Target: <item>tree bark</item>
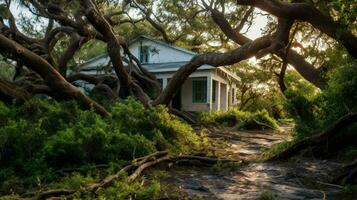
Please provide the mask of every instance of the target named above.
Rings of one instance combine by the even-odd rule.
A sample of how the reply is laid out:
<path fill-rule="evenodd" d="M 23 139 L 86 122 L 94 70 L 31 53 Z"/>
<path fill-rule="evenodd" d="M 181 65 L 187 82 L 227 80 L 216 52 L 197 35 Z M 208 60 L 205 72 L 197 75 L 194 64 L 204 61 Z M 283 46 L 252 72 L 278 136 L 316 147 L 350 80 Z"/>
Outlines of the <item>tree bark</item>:
<path fill-rule="evenodd" d="M 288 63 L 292 65 L 296 70 L 300 74 L 308 81 L 317 87 L 321 89 L 325 88 L 327 84 L 327 80 L 322 76 L 319 70 L 305 60 L 305 58 L 300 55 L 295 51 L 289 50 L 287 54 L 287 58 Z M 234 30 L 225 18 L 223 14 L 216 10 L 210 9 L 212 18 L 228 38 L 232 40 L 238 44 L 242 45 L 253 42 L 252 40 L 239 33 Z M 285 54 L 281 52 L 271 52 L 279 56 L 282 60 L 285 56 Z M 272 38 L 270 37 L 264 37 L 269 43 Z"/>
<path fill-rule="evenodd" d="M 300 20 L 308 22 L 313 26 L 341 43 L 354 58 L 357 58 L 357 37 L 345 26 L 339 23 L 334 21 L 330 16 L 325 15 L 316 8 L 311 6 L 306 3 L 284 3 L 280 1 L 276 0 L 237 0 L 238 4 L 254 6 L 263 10 L 278 17 L 294 20 Z"/>
<path fill-rule="evenodd" d="M 105 40 L 107 44 L 107 50 L 113 66 L 115 72 L 119 79 L 121 83 L 121 88 L 125 89 L 132 92 L 139 100 L 142 103 L 147 106 L 149 106 L 151 101 L 150 97 L 145 93 L 139 85 L 134 82 L 128 73 L 125 69 L 122 60 L 122 55 L 120 51 L 121 47 L 120 38 L 114 34 L 113 29 L 105 18 L 95 6 L 92 1 L 88 0 L 82 0 L 82 5 L 87 11 L 86 16 L 87 18 L 99 33 L 103 34 Z"/>
<path fill-rule="evenodd" d="M 104 108 L 84 94 L 77 88 L 71 84 L 66 81 L 60 73 L 45 60 L 41 57 L 25 48 L 16 42 L 9 39 L 2 34 L 0 34 L 0 52 L 6 54 L 11 54 L 12 58 L 16 60 L 20 60 L 30 69 L 34 71 L 40 75 L 44 80 L 49 87 L 54 91 L 59 94 L 57 98 L 64 99 L 74 99 L 87 108 L 87 109 L 94 108 L 97 113 L 104 116 L 108 116 L 109 114 Z"/>
<path fill-rule="evenodd" d="M 273 160 L 286 159 L 290 158 L 298 153 L 302 150 L 307 148 L 325 143 L 330 137 L 335 135 L 339 133 L 340 130 L 347 127 L 353 123 L 357 122 L 357 113 L 350 113 L 340 118 L 336 121 L 329 127 L 325 130 L 319 134 L 302 140 L 294 144 L 279 154 L 269 159 L 269 160 Z"/>
<path fill-rule="evenodd" d="M 163 104 L 168 105 L 181 86 L 191 73 L 192 73 L 199 67 L 205 64 L 210 65 L 216 67 L 234 64 L 254 56 L 257 52 L 264 48 L 268 47 L 271 42 L 264 37 L 262 37 L 244 45 L 234 50 L 224 53 L 207 53 L 198 55 L 194 57 L 186 64 L 179 69 L 174 75 L 170 81 L 167 86 L 160 95 L 153 103 L 153 105 Z"/>
<path fill-rule="evenodd" d="M 22 103 L 30 99 L 32 95 L 22 88 L 13 83 L 9 82 L 10 81 L 2 80 L 0 78 L 0 100 L 3 101 L 7 103 L 12 103 L 15 99 L 15 102 Z"/>

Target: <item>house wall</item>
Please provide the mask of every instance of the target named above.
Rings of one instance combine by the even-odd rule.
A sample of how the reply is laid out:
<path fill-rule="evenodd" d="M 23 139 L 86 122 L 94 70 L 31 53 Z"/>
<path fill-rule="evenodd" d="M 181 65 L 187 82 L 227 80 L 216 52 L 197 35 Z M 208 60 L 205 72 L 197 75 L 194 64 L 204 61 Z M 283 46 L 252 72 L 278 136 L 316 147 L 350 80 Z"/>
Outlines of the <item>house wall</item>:
<path fill-rule="evenodd" d="M 233 87 L 235 91 L 234 93 L 236 94 L 236 86 L 234 83 L 230 83 L 227 79 L 227 77 L 222 76 L 218 71 L 219 69 L 215 68 L 217 69 L 212 70 L 211 76 L 213 81 L 214 80 L 219 82 L 218 87 L 217 96 L 221 98 L 219 98 L 213 103 L 213 107 L 212 110 L 226 110 L 230 107 L 233 107 L 237 102 L 237 98 L 235 94 L 233 98 L 232 93 Z"/>
<path fill-rule="evenodd" d="M 181 90 L 182 97 L 181 95 L 182 101 L 182 110 L 187 111 L 209 111 L 210 109 L 210 104 L 208 103 L 193 103 L 192 100 L 192 81 L 195 80 L 208 80 L 209 82 L 209 77 L 200 77 L 196 78 L 190 78 L 186 80 L 182 87 L 182 92 Z M 209 99 L 206 100 L 209 101 Z"/>
<path fill-rule="evenodd" d="M 181 106 L 182 110 L 187 111 L 205 111 L 226 110 L 233 106 L 237 103 L 236 95 L 232 97 L 232 89 L 234 88 L 236 94 L 236 88 L 235 84 L 230 84 L 226 77 L 222 76 L 217 72 L 218 68 L 213 70 L 207 70 L 197 71 L 191 74 L 187 80 L 184 83 L 181 89 Z M 207 79 L 207 103 L 192 103 L 192 80 L 196 80 L 199 79 Z M 163 88 L 165 88 L 170 79 L 174 74 L 176 72 L 167 72 L 165 73 L 155 73 L 156 77 L 163 80 Z M 213 80 L 218 81 L 217 88 L 216 97 L 216 101 L 212 103 L 213 87 Z"/>
<path fill-rule="evenodd" d="M 139 39 L 139 40 L 130 45 L 129 49 L 130 49 L 131 53 L 138 58 L 140 58 L 139 51 L 140 53 L 140 45 L 146 46 L 150 46 L 150 48 L 154 48 L 154 49 L 158 50 L 158 54 L 150 51 L 149 56 L 149 63 L 160 63 L 175 62 L 184 61 L 188 61 L 195 55 L 173 48 L 172 46 L 171 48 L 169 44 L 162 44 L 146 39 Z"/>
<path fill-rule="evenodd" d="M 192 80 L 198 80 L 207 79 L 208 86 L 206 87 L 208 88 L 207 95 L 207 102 L 210 102 L 211 98 L 209 95 L 210 93 L 209 84 L 210 79 L 211 81 L 211 72 L 210 70 L 207 70 L 203 71 L 197 71 L 191 74 L 187 80 L 186 80 L 182 86 L 181 91 L 181 109 L 185 111 L 209 111 L 210 109 L 210 104 L 208 103 L 193 103 L 192 100 Z M 157 73 L 155 74 L 158 79 L 162 79 L 163 81 L 163 87 L 164 89 L 169 81 L 169 79 L 174 75 L 174 71 L 170 73 Z"/>
<path fill-rule="evenodd" d="M 181 109 L 187 111 L 202 111 L 221 110 L 225 110 L 237 103 L 237 98 L 232 96 L 232 88 L 237 88 L 229 82 L 224 72 L 217 68 L 212 69 L 211 66 L 203 66 L 193 73 L 192 73 L 184 83 L 181 90 Z M 164 63 L 188 61 L 194 56 L 194 53 L 168 44 L 165 44 L 159 41 L 153 41 L 147 38 L 141 38 L 129 45 L 129 50 L 138 58 L 140 58 L 139 52 L 141 45 L 157 49 L 158 53 L 150 52 L 149 55 L 149 63 Z M 192 80 L 197 79 L 201 79 L 203 78 L 207 79 L 207 103 L 192 103 Z M 96 67 L 102 65 L 107 65 L 109 61 L 109 56 L 99 56 L 95 59 L 93 59 L 83 65 L 83 69 L 92 69 L 85 72 L 87 74 L 102 74 L 105 72 L 95 70 Z M 158 79 L 162 79 L 163 88 L 165 88 L 169 80 L 176 71 L 162 72 L 155 72 L 154 68 L 152 71 Z M 212 103 L 213 80 L 217 81 L 216 101 Z M 87 88 L 91 89 L 93 86 L 89 84 L 80 84 L 83 88 Z M 168 70 L 172 70 L 169 67 Z M 235 89 L 235 94 L 237 93 Z"/>

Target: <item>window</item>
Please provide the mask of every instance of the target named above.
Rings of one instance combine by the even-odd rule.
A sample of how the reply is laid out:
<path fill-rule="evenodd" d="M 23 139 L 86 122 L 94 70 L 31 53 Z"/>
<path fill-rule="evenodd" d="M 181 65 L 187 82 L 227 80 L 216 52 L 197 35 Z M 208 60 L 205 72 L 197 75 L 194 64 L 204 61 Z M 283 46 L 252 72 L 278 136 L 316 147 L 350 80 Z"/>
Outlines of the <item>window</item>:
<path fill-rule="evenodd" d="M 149 46 L 141 46 L 140 49 L 140 62 L 143 63 L 148 63 L 149 61 Z"/>
<path fill-rule="evenodd" d="M 216 102 L 217 89 L 219 88 L 217 88 L 218 86 L 218 82 L 214 80 L 213 81 L 213 86 L 212 97 L 212 101 L 213 103 Z"/>
<path fill-rule="evenodd" d="M 192 102 L 195 103 L 206 103 L 207 101 L 207 80 L 193 80 L 192 83 Z"/>

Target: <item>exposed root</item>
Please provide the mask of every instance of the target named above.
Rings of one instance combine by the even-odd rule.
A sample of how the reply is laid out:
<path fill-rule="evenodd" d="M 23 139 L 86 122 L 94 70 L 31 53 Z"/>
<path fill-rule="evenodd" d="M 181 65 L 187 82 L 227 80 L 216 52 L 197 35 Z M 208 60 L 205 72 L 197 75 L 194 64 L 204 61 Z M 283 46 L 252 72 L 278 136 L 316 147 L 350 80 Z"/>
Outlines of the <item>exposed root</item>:
<path fill-rule="evenodd" d="M 196 164 L 190 161 L 197 161 L 201 164 L 213 165 L 219 162 L 223 162 L 227 163 L 233 162 L 237 162 L 236 160 L 222 159 L 215 158 L 211 157 L 198 156 L 190 155 L 171 155 L 166 151 L 160 151 L 134 160 L 128 165 L 123 168 L 113 175 L 110 175 L 98 182 L 77 190 L 65 189 L 55 189 L 43 191 L 37 193 L 27 194 L 23 195 L 23 197 L 28 196 L 34 196 L 30 199 L 40 200 L 42 199 L 53 198 L 59 198 L 64 196 L 68 196 L 72 195 L 77 192 L 84 192 L 91 193 L 94 195 L 98 194 L 99 190 L 106 188 L 112 185 L 115 181 L 119 180 L 122 174 L 128 174 L 128 181 L 133 181 L 139 177 L 145 170 L 155 165 L 166 162 L 177 164 L 181 162 L 189 162 L 192 164 Z"/>

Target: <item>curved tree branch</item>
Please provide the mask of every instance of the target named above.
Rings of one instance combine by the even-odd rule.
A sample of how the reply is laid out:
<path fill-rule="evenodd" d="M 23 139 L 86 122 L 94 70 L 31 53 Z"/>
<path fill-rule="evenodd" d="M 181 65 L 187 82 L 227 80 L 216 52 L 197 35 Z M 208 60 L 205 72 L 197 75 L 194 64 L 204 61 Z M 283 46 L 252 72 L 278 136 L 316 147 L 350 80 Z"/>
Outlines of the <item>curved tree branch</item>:
<path fill-rule="evenodd" d="M 316 86 L 322 89 L 327 85 L 326 80 L 315 67 L 306 61 L 304 57 L 300 55 L 296 52 L 292 50 L 289 50 L 287 60 L 304 78 Z M 252 40 L 239 33 L 234 30 L 225 18 L 223 14 L 216 10 L 211 9 L 211 16 L 215 22 L 225 34 L 228 38 L 232 40 L 238 44 L 243 45 L 247 43 L 252 42 Z M 279 52 L 274 53 L 283 59 L 286 53 Z M 271 37 L 266 37 L 267 42 L 271 40 Z"/>
<path fill-rule="evenodd" d="M 187 78 L 192 73 L 199 67 L 205 64 L 210 65 L 216 67 L 234 64 L 254 56 L 259 51 L 269 46 L 270 42 L 266 37 L 262 37 L 255 40 L 251 42 L 247 43 L 236 49 L 225 53 L 207 53 L 198 55 L 192 58 L 191 61 L 181 67 L 174 75 L 170 81 L 167 86 L 161 94 L 153 103 L 153 105 L 162 104 L 168 105 L 173 97 Z"/>
<path fill-rule="evenodd" d="M 306 3 L 286 3 L 276 0 L 237 0 L 237 3 L 243 5 L 248 5 L 256 7 L 261 9 L 278 17 L 283 18 L 294 20 L 300 20 L 308 22 L 313 26 L 336 40 L 341 42 L 345 47 L 350 54 L 355 58 L 357 58 L 357 37 L 345 26 L 339 23 L 334 21 L 331 17 L 324 14 L 319 10 L 317 8 L 313 7 Z"/>
<path fill-rule="evenodd" d="M 77 88 L 72 85 L 65 80 L 58 71 L 45 60 L 41 57 L 25 48 L 19 44 L 9 39 L 2 34 L 0 34 L 0 53 L 4 54 L 8 54 L 12 55 L 15 60 L 20 60 L 29 68 L 33 70 L 41 76 L 49 87 L 54 91 L 58 92 L 62 98 L 67 99 L 76 99 L 80 103 L 87 108 L 93 108 L 100 114 L 104 116 L 108 116 L 109 114 L 105 109 L 94 101 L 84 94 Z"/>

